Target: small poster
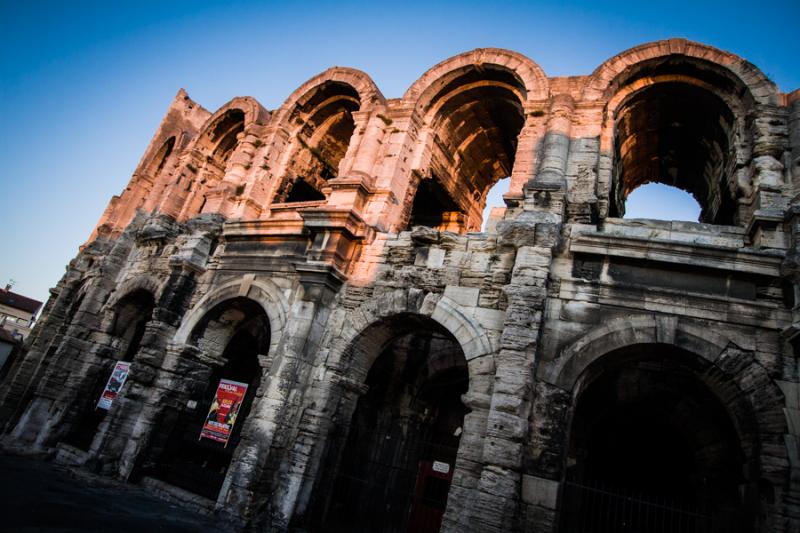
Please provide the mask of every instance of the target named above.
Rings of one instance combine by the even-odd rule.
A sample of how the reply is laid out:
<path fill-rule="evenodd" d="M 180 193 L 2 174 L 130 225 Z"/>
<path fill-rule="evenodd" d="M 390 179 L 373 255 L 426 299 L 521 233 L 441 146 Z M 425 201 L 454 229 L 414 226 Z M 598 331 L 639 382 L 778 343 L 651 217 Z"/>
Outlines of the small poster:
<path fill-rule="evenodd" d="M 115 366 L 102 394 L 95 408 L 109 410 L 113 402 L 119 394 L 129 374 L 131 363 L 129 362 L 118 361 Z"/>
<path fill-rule="evenodd" d="M 223 443 L 227 446 L 248 386 L 244 383 L 222 379 L 219 384 L 213 401 L 198 439 L 206 438 Z"/>

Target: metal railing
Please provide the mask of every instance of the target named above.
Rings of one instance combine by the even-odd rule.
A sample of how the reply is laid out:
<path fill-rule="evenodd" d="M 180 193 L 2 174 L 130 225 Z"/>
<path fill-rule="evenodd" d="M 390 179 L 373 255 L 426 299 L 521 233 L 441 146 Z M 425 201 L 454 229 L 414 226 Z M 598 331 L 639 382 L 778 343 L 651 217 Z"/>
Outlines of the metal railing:
<path fill-rule="evenodd" d="M 566 533 L 715 533 L 723 530 L 715 529 L 711 514 L 708 509 L 696 502 L 656 495 L 649 495 L 637 491 L 605 486 L 599 483 L 585 485 L 567 481 L 565 484 L 564 503 L 561 532 Z"/>

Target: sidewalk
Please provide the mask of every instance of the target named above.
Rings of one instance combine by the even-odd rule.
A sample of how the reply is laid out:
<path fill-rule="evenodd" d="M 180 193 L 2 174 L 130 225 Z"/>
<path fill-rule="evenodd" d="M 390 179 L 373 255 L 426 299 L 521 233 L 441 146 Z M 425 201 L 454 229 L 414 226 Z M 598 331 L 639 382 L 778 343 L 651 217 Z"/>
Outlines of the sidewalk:
<path fill-rule="evenodd" d="M 143 488 L 83 473 L 77 475 L 68 469 L 27 457 L 0 454 L 0 531 L 20 533 L 47 532 L 147 532 L 156 531 L 186 533 L 236 531 L 231 527 L 213 518 L 186 510 L 150 495 Z"/>

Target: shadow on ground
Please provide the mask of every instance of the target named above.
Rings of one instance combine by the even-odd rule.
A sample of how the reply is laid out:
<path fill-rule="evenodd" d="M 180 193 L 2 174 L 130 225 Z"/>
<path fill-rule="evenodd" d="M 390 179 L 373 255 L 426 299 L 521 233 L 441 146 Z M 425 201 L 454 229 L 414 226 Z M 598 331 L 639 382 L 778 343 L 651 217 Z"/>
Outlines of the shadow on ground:
<path fill-rule="evenodd" d="M 37 459 L 10 455 L 0 455 L 0 531 L 12 531 L 16 533 L 49 532 L 141 532 L 161 531 L 178 533 L 236 531 L 233 527 L 219 520 L 184 509 L 150 495 L 142 488 L 92 476 L 77 475 L 69 470 Z"/>

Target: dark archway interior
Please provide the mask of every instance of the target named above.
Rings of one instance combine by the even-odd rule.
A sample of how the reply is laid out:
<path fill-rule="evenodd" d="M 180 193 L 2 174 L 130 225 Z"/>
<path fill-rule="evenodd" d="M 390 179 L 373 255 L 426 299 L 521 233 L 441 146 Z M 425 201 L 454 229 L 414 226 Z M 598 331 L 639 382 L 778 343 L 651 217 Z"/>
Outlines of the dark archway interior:
<path fill-rule="evenodd" d="M 741 533 L 751 531 L 753 516 L 748 513 L 740 495 L 744 481 L 745 462 L 737 434 L 726 410 L 699 377 L 687 353 L 663 345 L 646 345 L 623 350 L 607 357 L 618 362 L 600 369 L 578 398 L 573 417 L 562 518 L 565 530 L 575 532 L 616 533 L 626 531 L 639 531 Z"/>
<path fill-rule="evenodd" d="M 153 296 L 148 291 L 141 290 L 135 292 L 120 302 L 113 327 L 112 334 L 121 340 L 120 346 L 121 360 L 126 361 L 132 361 L 139 349 L 147 323 L 151 320 L 155 302 Z"/>
<path fill-rule="evenodd" d="M 245 116 L 244 112 L 239 109 L 231 109 L 226 112 L 217 122 L 207 135 L 208 139 L 206 142 L 213 147 L 208 160 L 214 164 L 219 171 L 224 171 L 228 160 L 238 143 L 238 134 L 244 130 Z"/>
<path fill-rule="evenodd" d="M 360 99 L 358 93 L 351 87 L 343 83 L 328 81 L 319 86 L 311 96 L 296 106 L 290 117 L 293 126 L 300 126 L 297 136 L 297 143 L 281 185 L 275 197 L 275 202 L 297 202 L 312 201 L 326 198 L 322 192 L 327 181 L 338 176 L 340 162 L 346 153 L 355 128 L 355 124 L 352 114 L 360 109 Z M 295 191 L 299 186 L 303 190 Z"/>
<path fill-rule="evenodd" d="M 121 299 L 116 306 L 114 322 L 110 333 L 118 340 L 118 348 L 116 354 L 104 362 L 100 370 L 90 379 L 85 384 L 79 401 L 76 405 L 77 415 L 76 422 L 65 439 L 66 443 L 82 450 L 89 450 L 99 426 L 107 414 L 107 410 L 96 407 L 117 361 L 133 361 L 140 348 L 147 324 L 151 320 L 155 302 L 151 293 L 145 290 L 137 290 Z"/>
<path fill-rule="evenodd" d="M 446 221 L 448 213 L 458 212 L 459 208 L 441 185 L 439 180 L 432 179 L 428 180 L 423 180 L 419 185 L 413 201 L 409 224 L 409 228 L 414 226 L 441 227 Z"/>
<path fill-rule="evenodd" d="M 149 177 L 154 178 L 160 174 L 174 149 L 176 139 L 173 135 L 161 146 L 159 150 L 153 158 L 148 166 L 147 173 Z"/>
<path fill-rule="evenodd" d="M 294 183 L 286 199 L 286 203 L 291 203 L 317 201 L 325 200 L 325 195 L 306 182 L 303 178 L 298 178 Z"/>
<path fill-rule="evenodd" d="M 195 328 L 190 338 L 210 356 L 218 358 L 221 364 L 211 368 L 207 380 L 193 382 L 191 397 L 176 408 L 165 408 L 146 462 L 139 469 L 139 476 L 148 475 L 210 499 L 216 499 L 224 480 L 234 452 L 241 439 L 241 432 L 252 405 L 262 374 L 258 355 L 268 353 L 270 328 L 265 312 L 257 303 L 244 298 L 235 298 L 219 305 L 209 312 Z M 229 440 L 227 444 L 199 437 L 221 379 L 245 383 L 248 387 Z"/>
<path fill-rule="evenodd" d="M 468 371 L 461 347 L 447 331 L 426 321 L 418 330 L 392 338 L 371 367 L 366 380 L 368 391 L 359 398 L 349 428 L 339 428 L 346 436 L 324 522 L 325 531 L 434 532 L 439 530 L 446 503 L 466 409 L 459 399 L 468 389 Z"/>
<path fill-rule="evenodd" d="M 480 68 L 470 67 L 442 88 L 431 101 L 428 108 L 439 106 L 431 124 L 432 133 L 430 175 L 449 196 L 449 200 L 432 206 L 435 210 L 442 204 L 454 204 L 456 211 L 465 216 L 463 231 L 479 231 L 487 194 L 492 185 L 501 179 L 511 175 L 515 158 L 519 134 L 524 123 L 523 105 L 521 99 L 525 97 L 524 85 L 513 73 L 500 68 L 485 65 Z M 415 210 L 416 215 L 410 222 L 436 219 L 438 215 L 434 210 L 429 214 Z M 428 194 L 428 190 L 420 188 L 416 195 Z"/>
<path fill-rule="evenodd" d="M 625 200 L 632 191 L 642 185 L 654 182 L 676 187 L 690 193 L 702 207 L 700 218 L 702 222 L 733 225 L 736 215 L 736 201 L 733 176 L 735 169 L 735 158 L 732 153 L 734 117 L 727 105 L 718 97 L 706 89 L 687 83 L 665 82 L 656 84 L 641 91 L 629 99 L 618 111 L 615 123 L 615 159 L 612 216 L 622 216 L 625 212 Z"/>

